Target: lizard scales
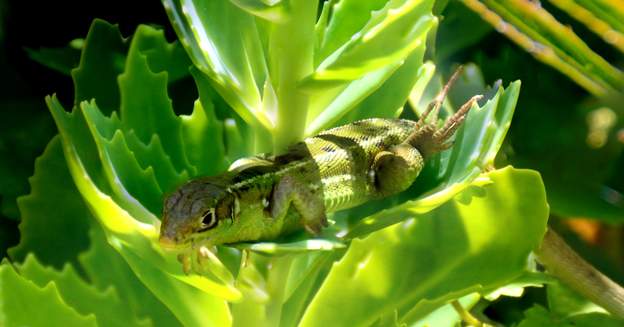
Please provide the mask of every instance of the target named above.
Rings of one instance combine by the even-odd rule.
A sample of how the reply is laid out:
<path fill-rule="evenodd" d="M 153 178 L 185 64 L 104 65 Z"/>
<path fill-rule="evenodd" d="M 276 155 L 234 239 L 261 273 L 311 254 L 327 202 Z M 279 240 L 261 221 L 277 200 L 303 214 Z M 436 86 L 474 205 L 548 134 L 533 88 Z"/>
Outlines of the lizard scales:
<path fill-rule="evenodd" d="M 437 113 L 454 75 L 444 89 L 428 107 L 418 121 L 374 118 L 355 122 L 328 130 L 293 145 L 282 154 L 247 158 L 246 163 L 237 165 L 221 175 L 198 178 L 188 182 L 166 197 L 164 202 L 160 241 L 163 246 L 169 248 L 192 248 L 231 243 L 272 239 L 302 227 L 316 235 L 327 224 L 326 213 L 353 207 L 373 199 L 381 198 L 403 191 L 412 184 L 422 169 L 425 161 L 430 155 L 451 148 L 450 139 L 464 120 L 470 108 L 481 96 L 475 96 L 462 106 L 440 129 L 437 125 Z M 430 124 L 425 121 L 428 115 L 433 112 L 434 118 Z"/>
<path fill-rule="evenodd" d="M 311 154 L 311 159 L 318 170 L 320 175 L 318 180 L 312 182 L 311 187 L 321 189 L 327 213 L 352 207 L 373 199 L 381 197 L 375 184 L 375 171 L 371 168 L 377 154 L 389 149 L 405 140 L 414 129 L 416 122 L 408 120 L 372 118 L 337 127 L 306 139 L 294 148 L 305 145 Z"/>

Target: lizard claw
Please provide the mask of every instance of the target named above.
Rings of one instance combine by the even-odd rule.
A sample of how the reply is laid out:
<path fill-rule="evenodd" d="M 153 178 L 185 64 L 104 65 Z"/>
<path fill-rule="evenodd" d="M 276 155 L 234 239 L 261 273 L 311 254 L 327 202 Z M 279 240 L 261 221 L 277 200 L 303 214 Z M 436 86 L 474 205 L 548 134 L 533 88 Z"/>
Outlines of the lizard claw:
<path fill-rule="evenodd" d="M 324 212 L 314 219 L 304 221 L 304 226 L 307 231 L 311 234 L 316 235 L 314 236 L 319 235 L 322 230 L 323 227 L 327 227 L 328 226 L 328 222 L 327 217 Z"/>

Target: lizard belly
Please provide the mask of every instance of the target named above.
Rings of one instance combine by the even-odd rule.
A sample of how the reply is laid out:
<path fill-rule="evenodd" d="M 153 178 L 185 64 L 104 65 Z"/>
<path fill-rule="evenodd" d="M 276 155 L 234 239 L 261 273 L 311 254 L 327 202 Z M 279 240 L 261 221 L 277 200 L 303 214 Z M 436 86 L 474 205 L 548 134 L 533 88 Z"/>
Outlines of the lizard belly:
<path fill-rule="evenodd" d="M 358 205 L 377 197 L 374 172 L 371 168 L 375 157 L 379 153 L 403 141 L 413 130 L 415 122 L 407 120 L 389 119 L 367 119 L 332 129 L 318 135 L 305 140 L 306 145 L 313 157 L 319 173 L 320 181 L 317 185 L 311 185 L 322 189 L 325 208 L 329 212 L 350 208 Z"/>

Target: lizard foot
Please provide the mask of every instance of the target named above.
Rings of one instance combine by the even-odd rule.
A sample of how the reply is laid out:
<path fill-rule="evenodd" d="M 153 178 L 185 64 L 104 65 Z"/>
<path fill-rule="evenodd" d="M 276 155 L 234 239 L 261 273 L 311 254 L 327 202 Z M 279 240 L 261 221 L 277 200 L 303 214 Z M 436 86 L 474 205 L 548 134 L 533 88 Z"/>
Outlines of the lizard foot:
<path fill-rule="evenodd" d="M 292 205 L 301 217 L 301 221 L 305 229 L 310 233 L 314 235 L 318 235 L 324 227 L 328 226 L 328 223 L 322 198 L 313 192 L 308 185 L 301 181 L 297 177 L 290 175 L 286 175 L 278 182 L 274 188 L 272 199 L 270 205 L 272 218 L 281 219 L 286 215 L 289 208 Z"/>
<path fill-rule="evenodd" d="M 191 253 L 187 252 L 183 253 L 178 254 L 177 259 L 182 265 L 183 272 L 187 275 L 189 275 L 192 271 L 192 258 Z"/>
<path fill-rule="evenodd" d="M 443 127 L 439 128 L 437 127 L 439 111 L 450 88 L 458 78 L 462 71 L 461 65 L 453 74 L 447 83 L 425 110 L 417 122 L 413 133 L 404 142 L 419 150 L 423 157 L 426 158 L 433 154 L 446 150 L 452 146 L 452 141 L 449 141 L 458 128 L 461 126 L 473 104 L 483 97 L 480 95 L 474 96 L 465 103 L 461 107 L 454 115 L 447 119 Z"/>
<path fill-rule="evenodd" d="M 319 235 L 322 230 L 323 227 L 327 227 L 328 225 L 328 221 L 325 212 L 320 212 L 320 214 L 319 214 L 314 217 L 308 217 L 308 219 L 304 219 L 304 228 L 311 234 L 315 235 Z"/>
<path fill-rule="evenodd" d="M 420 151 L 423 157 L 427 158 L 431 155 L 446 150 L 452 146 L 451 138 L 464 121 L 473 104 L 483 97 L 480 95 L 476 95 L 470 99 L 452 116 L 451 116 L 441 128 L 437 128 L 435 123 L 429 123 L 423 126 L 418 127 L 408 138 L 405 143 L 409 144 Z"/>
<path fill-rule="evenodd" d="M 233 284 L 235 279 L 229 270 L 219 259 L 216 254 L 218 248 L 214 247 L 210 248 L 204 245 L 191 248 L 189 251 L 178 255 L 178 259 L 182 264 L 183 270 L 187 275 L 193 273 L 211 278 L 216 278 L 227 284 Z"/>

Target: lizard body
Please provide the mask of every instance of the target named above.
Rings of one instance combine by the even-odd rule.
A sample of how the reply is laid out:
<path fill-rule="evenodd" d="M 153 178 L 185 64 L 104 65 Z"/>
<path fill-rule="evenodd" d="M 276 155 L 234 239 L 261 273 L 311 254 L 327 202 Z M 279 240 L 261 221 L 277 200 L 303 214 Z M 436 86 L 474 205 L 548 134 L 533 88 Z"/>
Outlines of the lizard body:
<path fill-rule="evenodd" d="M 282 154 L 271 156 L 259 156 L 245 159 L 243 163 L 220 175 L 191 180 L 165 198 L 160 239 L 161 244 L 168 248 L 193 248 L 197 245 L 208 246 L 248 241 L 269 240 L 298 229 L 304 228 L 313 234 L 319 233 L 322 227 L 327 225 L 326 213 L 353 207 L 370 200 L 382 198 L 403 191 L 413 183 L 422 169 L 426 159 L 431 155 L 449 148 L 452 144 L 449 140 L 465 118 L 471 106 L 481 96 L 475 96 L 465 104 L 439 129 L 436 124 L 437 118 L 431 124 L 424 121 L 431 112 L 436 116 L 448 88 L 456 76 L 455 74 L 418 121 L 372 118 L 333 128 L 295 144 Z"/>
<path fill-rule="evenodd" d="M 275 218 L 272 213 L 280 200 L 272 199 L 284 188 L 291 188 L 295 193 L 305 190 L 309 193 L 303 201 L 317 207 L 302 210 L 320 210 L 327 213 L 352 207 L 370 200 L 383 197 L 383 192 L 376 185 L 375 171 L 372 167 L 377 154 L 399 144 L 413 132 L 416 121 L 389 119 L 368 119 L 329 130 L 291 146 L 284 154 L 260 159 L 250 158 L 251 164 L 220 175 L 192 180 L 181 187 L 166 199 L 162 236 L 171 238 L 176 244 L 185 243 L 185 235 L 191 235 L 190 241 L 199 224 L 183 224 L 191 221 L 184 218 L 195 216 L 214 206 L 218 221 L 215 230 L 222 224 L 222 228 L 235 229 L 234 233 L 221 233 L 219 241 L 214 237 L 211 244 L 229 243 L 246 240 L 270 239 L 301 227 L 296 212 L 287 212 L 283 218 L 280 213 L 288 208 L 274 210 L 278 211 Z M 243 227 L 236 228 L 234 220 L 247 220 Z M 284 178 L 291 180 L 290 185 L 278 187 Z M 419 152 L 414 152 L 419 158 L 418 171 L 423 166 Z M 221 199 L 212 204 L 204 202 L 208 198 Z M 245 219 L 250 212 L 257 217 Z M 314 231 L 321 227 L 311 227 Z"/>

